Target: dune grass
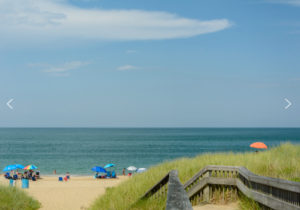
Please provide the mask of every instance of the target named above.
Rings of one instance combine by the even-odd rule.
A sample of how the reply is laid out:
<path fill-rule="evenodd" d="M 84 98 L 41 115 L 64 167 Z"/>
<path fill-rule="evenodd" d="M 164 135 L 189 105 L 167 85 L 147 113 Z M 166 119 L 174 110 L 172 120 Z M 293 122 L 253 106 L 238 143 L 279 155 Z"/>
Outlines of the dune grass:
<path fill-rule="evenodd" d="M 40 208 L 40 203 L 36 200 L 29 196 L 27 193 L 20 189 L 15 188 L 17 187 L 12 187 L 0 185 L 0 209 L 3 210 L 36 210 Z"/>
<path fill-rule="evenodd" d="M 152 210 L 164 209 L 164 203 L 160 201 L 155 202 L 146 201 L 137 205 L 134 205 L 145 192 L 167 174 L 170 170 L 175 169 L 179 171 L 179 177 L 182 183 L 184 183 L 192 177 L 192 176 L 204 167 L 208 165 L 219 165 L 242 166 L 246 167 L 252 172 L 259 175 L 285 179 L 295 181 L 299 181 L 300 173 L 300 145 L 295 145 L 288 143 L 286 143 L 266 151 L 257 153 L 253 152 L 243 153 L 210 153 L 197 156 L 193 158 L 182 158 L 170 162 L 166 162 L 151 168 L 146 172 L 142 174 L 137 174 L 125 182 L 116 187 L 110 188 L 107 189 L 105 194 L 97 199 L 90 208 L 92 210 L 100 209 L 111 210 L 136 209 L 147 209 Z M 242 207 L 249 204 L 249 202 L 240 202 Z"/>

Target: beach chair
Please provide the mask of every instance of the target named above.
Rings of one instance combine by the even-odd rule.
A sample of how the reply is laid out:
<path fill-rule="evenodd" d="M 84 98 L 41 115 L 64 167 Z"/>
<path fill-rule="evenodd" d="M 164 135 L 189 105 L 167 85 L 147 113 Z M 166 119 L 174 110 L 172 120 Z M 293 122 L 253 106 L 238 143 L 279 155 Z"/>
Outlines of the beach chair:
<path fill-rule="evenodd" d="M 68 179 L 66 175 L 64 178 L 64 181 L 68 181 Z"/>
<path fill-rule="evenodd" d="M 111 172 L 109 171 L 107 171 L 107 175 L 106 178 L 111 178 Z"/>
<path fill-rule="evenodd" d="M 36 177 L 34 176 L 32 176 L 32 181 L 36 181 Z"/>
<path fill-rule="evenodd" d="M 8 172 L 4 175 L 6 179 L 10 179 L 10 174 Z"/>
<path fill-rule="evenodd" d="M 63 177 L 58 177 L 58 181 L 63 181 Z"/>
<path fill-rule="evenodd" d="M 38 171 L 36 171 L 36 178 L 39 179 L 40 177 L 40 172 Z"/>
<path fill-rule="evenodd" d="M 116 178 L 116 174 L 114 170 L 111 175 L 112 178 Z"/>

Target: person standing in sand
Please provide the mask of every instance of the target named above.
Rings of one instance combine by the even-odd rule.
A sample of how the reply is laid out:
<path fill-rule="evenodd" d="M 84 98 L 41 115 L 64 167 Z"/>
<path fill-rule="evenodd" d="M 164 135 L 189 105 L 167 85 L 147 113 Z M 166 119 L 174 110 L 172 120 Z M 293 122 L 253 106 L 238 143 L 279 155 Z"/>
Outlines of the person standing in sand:
<path fill-rule="evenodd" d="M 68 172 L 66 172 L 66 175 L 67 179 L 70 179 L 70 173 Z"/>
<path fill-rule="evenodd" d="M 126 175 L 125 172 L 126 169 L 124 167 L 122 172 L 124 173 L 122 173 L 124 177 Z"/>

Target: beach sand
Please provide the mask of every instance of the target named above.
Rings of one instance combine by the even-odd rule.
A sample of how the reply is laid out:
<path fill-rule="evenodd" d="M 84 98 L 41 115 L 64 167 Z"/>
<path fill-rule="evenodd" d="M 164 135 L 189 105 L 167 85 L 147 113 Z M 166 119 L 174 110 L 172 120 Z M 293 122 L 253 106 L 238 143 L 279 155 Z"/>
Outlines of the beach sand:
<path fill-rule="evenodd" d="M 130 177 L 120 176 L 116 179 L 95 179 L 91 176 L 85 176 L 71 177 L 70 181 L 64 182 L 58 182 L 58 176 L 43 176 L 42 178 L 35 182 L 30 181 L 29 185 L 29 189 L 25 189 L 26 193 L 27 192 L 39 201 L 42 205 L 41 209 L 46 210 L 73 210 L 84 209 L 88 207 L 96 198 L 105 193 L 105 189 L 108 187 L 113 187 L 119 184 Z M 0 182 L 1 184 L 8 185 L 9 181 L 2 176 L 1 175 Z M 21 182 L 19 179 L 17 182 L 17 187 L 21 187 Z"/>
<path fill-rule="evenodd" d="M 224 205 L 208 204 L 200 206 L 193 206 L 193 210 L 238 210 L 239 208 L 238 203 L 229 203 L 231 204 Z"/>

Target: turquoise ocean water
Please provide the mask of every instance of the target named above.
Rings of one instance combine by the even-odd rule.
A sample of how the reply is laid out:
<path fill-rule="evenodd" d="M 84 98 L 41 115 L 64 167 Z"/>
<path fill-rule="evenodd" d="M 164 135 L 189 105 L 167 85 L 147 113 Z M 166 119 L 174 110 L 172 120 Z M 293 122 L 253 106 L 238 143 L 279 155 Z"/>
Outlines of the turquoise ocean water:
<path fill-rule="evenodd" d="M 107 163 L 112 163 L 116 164 L 116 170 L 119 172 L 125 167 L 132 165 L 139 167 L 148 167 L 159 163 L 163 161 L 170 160 L 181 157 L 192 157 L 198 154 L 209 152 L 231 151 L 236 152 L 255 151 L 248 146 L 255 141 L 260 141 L 264 142 L 271 147 L 287 141 L 294 143 L 300 143 L 300 128 L 147 128 L 128 129 L 126 128 L 119 129 L 115 128 L 105 129 L 107 128 L 0 128 L 0 165 L 1 171 L 6 165 L 18 163 L 23 165 L 34 164 L 38 166 L 42 174 L 51 174 L 55 168 L 58 174 L 62 174 L 68 171 L 73 174 L 83 175 L 92 174 L 90 170 L 93 166 L 98 165 L 103 166 Z"/>

